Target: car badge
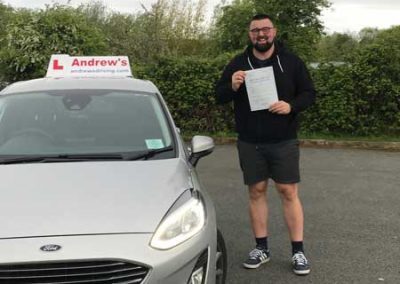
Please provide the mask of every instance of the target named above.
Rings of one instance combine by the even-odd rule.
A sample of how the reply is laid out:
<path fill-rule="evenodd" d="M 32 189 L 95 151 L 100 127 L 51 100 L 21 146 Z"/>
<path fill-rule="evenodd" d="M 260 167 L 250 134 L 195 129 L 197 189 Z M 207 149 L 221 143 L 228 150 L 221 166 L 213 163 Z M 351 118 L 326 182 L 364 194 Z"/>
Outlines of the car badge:
<path fill-rule="evenodd" d="M 49 245 L 45 245 L 41 247 L 40 246 L 40 250 L 44 251 L 45 252 L 52 252 L 57 251 L 61 249 L 61 246 L 53 244 L 47 244 Z"/>

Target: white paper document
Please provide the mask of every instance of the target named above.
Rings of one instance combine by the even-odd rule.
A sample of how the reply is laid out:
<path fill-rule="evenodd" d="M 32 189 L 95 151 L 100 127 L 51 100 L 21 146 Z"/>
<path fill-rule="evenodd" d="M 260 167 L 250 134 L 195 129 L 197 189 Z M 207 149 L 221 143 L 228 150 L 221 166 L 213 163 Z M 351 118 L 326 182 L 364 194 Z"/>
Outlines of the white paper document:
<path fill-rule="evenodd" d="M 278 101 L 278 97 L 273 69 L 271 66 L 262 68 L 251 70 L 246 71 L 245 82 L 249 100 L 251 111 L 255 111 L 267 109 L 271 106 L 270 105 Z"/>

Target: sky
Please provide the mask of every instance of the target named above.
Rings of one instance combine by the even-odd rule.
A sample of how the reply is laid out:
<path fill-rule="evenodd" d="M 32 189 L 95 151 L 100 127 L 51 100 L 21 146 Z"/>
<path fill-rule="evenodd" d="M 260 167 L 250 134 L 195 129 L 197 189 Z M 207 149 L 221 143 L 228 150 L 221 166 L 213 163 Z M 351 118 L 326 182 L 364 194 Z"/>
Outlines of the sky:
<path fill-rule="evenodd" d="M 356 33 L 366 27 L 375 27 L 381 29 L 389 28 L 394 25 L 400 25 L 400 0 L 329 0 L 332 4 L 331 7 L 323 11 L 321 19 L 325 27 L 325 31 L 329 33 L 338 32 Z M 157 0 L 116 0 L 110 1 L 102 0 L 108 8 L 121 12 L 128 13 L 135 13 L 143 10 L 141 4 L 149 8 Z M 40 8 L 44 8 L 46 4 L 50 4 L 56 2 L 64 4 L 68 2 L 75 6 L 83 3 L 90 2 L 90 0 L 3 0 L 3 3 L 9 4 L 14 7 Z M 207 14 L 209 19 L 212 15 L 215 5 L 220 4 L 221 0 L 208 0 L 207 7 Z"/>

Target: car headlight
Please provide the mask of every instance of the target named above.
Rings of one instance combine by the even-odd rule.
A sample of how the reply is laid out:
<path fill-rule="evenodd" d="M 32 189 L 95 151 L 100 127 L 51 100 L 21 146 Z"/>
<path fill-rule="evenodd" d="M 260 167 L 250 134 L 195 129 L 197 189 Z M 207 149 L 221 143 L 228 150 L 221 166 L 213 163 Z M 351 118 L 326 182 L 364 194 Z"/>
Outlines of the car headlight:
<path fill-rule="evenodd" d="M 189 239 L 195 235 L 204 227 L 206 214 L 204 205 L 200 197 L 192 196 L 190 199 L 167 215 L 160 224 L 152 238 L 150 244 L 153 248 L 165 250 L 173 247 Z M 178 200 L 175 204 L 180 200 Z"/>

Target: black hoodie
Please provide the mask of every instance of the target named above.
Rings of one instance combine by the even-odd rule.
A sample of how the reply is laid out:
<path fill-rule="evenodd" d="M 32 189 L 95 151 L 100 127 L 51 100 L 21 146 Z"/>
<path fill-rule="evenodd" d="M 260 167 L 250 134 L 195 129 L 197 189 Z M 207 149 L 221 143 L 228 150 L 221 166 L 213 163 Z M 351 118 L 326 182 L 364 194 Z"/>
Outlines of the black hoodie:
<path fill-rule="evenodd" d="M 221 78 L 217 83 L 216 88 L 217 102 L 221 104 L 229 102 L 233 100 L 236 126 L 236 130 L 239 135 L 239 139 L 246 142 L 255 143 L 270 143 L 297 138 L 298 118 L 298 113 L 304 110 L 315 102 L 315 90 L 312 81 L 303 61 L 298 57 L 275 43 L 275 49 L 272 56 L 260 66 L 260 61 L 254 56 L 251 45 L 242 53 L 236 56 L 225 68 Z M 285 115 L 272 113 L 267 110 L 251 111 L 245 84 L 244 82 L 236 93 L 232 89 L 231 82 L 233 73 L 239 70 L 244 71 L 272 65 L 279 99 L 291 104 L 291 113 Z"/>

